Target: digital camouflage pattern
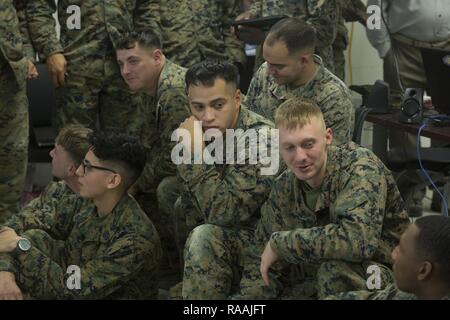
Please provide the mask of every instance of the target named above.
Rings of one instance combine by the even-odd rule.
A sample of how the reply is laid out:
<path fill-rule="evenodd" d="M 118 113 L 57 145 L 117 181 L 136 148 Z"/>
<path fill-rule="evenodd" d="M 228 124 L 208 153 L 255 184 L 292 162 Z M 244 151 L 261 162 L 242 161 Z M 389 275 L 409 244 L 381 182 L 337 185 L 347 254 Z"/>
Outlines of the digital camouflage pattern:
<path fill-rule="evenodd" d="M 261 209 L 261 219 L 255 231 L 257 246 L 249 253 L 241 284 L 241 291 L 238 297 L 254 299 L 267 298 L 276 298 L 282 294 L 284 280 L 280 276 L 289 266 L 298 265 L 300 282 L 306 276 L 315 277 L 317 286 L 316 290 L 319 298 L 345 291 L 366 289 L 367 267 L 374 264 L 381 267 L 381 286 L 383 287 L 392 282 L 390 271 L 391 260 L 390 253 L 398 243 L 401 234 L 409 224 L 408 218 L 404 205 L 392 174 L 372 152 L 353 143 L 340 146 L 330 146 L 327 152 L 326 171 L 314 209 L 310 209 L 306 206 L 301 183 L 291 171 L 284 172 L 276 181 L 268 200 Z M 269 240 L 271 246 L 281 259 L 270 269 L 270 287 L 265 287 L 259 269 L 261 251 Z"/>
<path fill-rule="evenodd" d="M 32 48 L 28 38 L 26 21 L 23 9 L 24 1 L 4 0 L 0 4 L 0 134 L 0 224 L 19 211 L 19 202 L 24 186 L 26 173 L 28 154 L 28 103 L 26 95 L 26 81 L 28 73 L 28 60 L 32 55 Z"/>
<path fill-rule="evenodd" d="M 58 129 L 69 123 L 77 123 L 94 129 L 99 118 L 101 129 L 118 129 L 133 134 L 140 131 L 140 115 L 136 113 L 136 104 L 127 85 L 122 78 L 116 61 L 115 50 L 116 44 L 123 35 L 132 31 L 142 31 L 150 29 L 160 35 L 159 14 L 159 0 L 117 0 L 113 1 L 83 0 L 59 0 L 57 6 L 53 0 L 34 0 L 27 3 L 27 13 L 32 39 L 42 61 L 52 54 L 63 53 L 67 61 L 67 75 L 65 79 L 66 83 L 56 89 L 56 111 L 53 125 Z M 77 11 L 72 11 L 75 6 L 80 7 L 80 18 L 81 24 L 79 29 L 73 29 L 74 15 Z M 52 15 L 57 10 L 62 35 L 58 40 L 55 28 L 55 21 Z"/>
<path fill-rule="evenodd" d="M 354 108 L 349 90 L 343 82 L 324 67 L 316 55 L 315 62 L 320 66 L 314 78 L 306 84 L 295 88 L 288 85 L 280 85 L 275 82 L 272 76 L 269 76 L 267 72 L 267 62 L 261 66 L 252 79 L 245 100 L 250 110 L 262 115 L 272 120 L 274 119 L 275 111 L 282 102 L 294 97 L 310 100 L 317 104 L 323 113 L 326 125 L 333 130 L 334 144 L 342 144 L 348 142 L 352 139 L 354 124 Z"/>
<path fill-rule="evenodd" d="M 260 208 L 268 196 L 274 177 L 270 175 L 261 175 L 260 170 L 263 166 L 259 161 L 255 164 L 249 164 L 248 152 L 246 152 L 245 164 L 214 165 L 200 164 L 188 165 L 184 164 L 178 165 L 178 173 L 179 179 L 182 183 L 182 196 L 181 205 L 188 231 L 192 230 L 186 244 L 184 254 L 184 273 L 182 294 L 184 299 L 222 299 L 227 297 L 230 293 L 232 283 L 236 281 L 237 272 L 242 266 L 243 250 L 248 244 L 253 235 L 255 225 L 260 216 Z M 236 128 L 246 130 L 253 129 L 259 132 L 273 127 L 273 123 L 262 117 L 248 110 L 242 104 Z M 265 152 L 272 142 L 269 135 L 268 140 L 262 139 L 258 144 L 259 150 Z M 246 139 L 245 150 L 234 150 L 236 159 L 238 152 L 244 152 L 250 148 L 256 148 L 256 144 L 249 146 L 249 139 Z"/>
<path fill-rule="evenodd" d="M 363 291 L 365 290 L 357 291 L 345 292 L 330 296 L 325 299 L 330 300 L 417 300 L 418 298 L 413 294 L 407 293 L 399 290 L 393 282 L 392 284 L 382 290 L 372 291 Z M 448 296 L 442 299 L 447 301 L 450 297 Z"/>
<path fill-rule="evenodd" d="M 240 5 L 241 1 L 235 0 L 224 0 L 220 1 L 204 0 L 191 1 L 185 0 L 170 0 L 166 1 L 161 1 L 161 21 L 163 36 L 163 46 L 165 54 L 174 62 L 185 67 L 190 67 L 206 59 L 211 59 L 228 60 L 245 66 L 245 58 L 244 45 L 235 35 L 230 32 L 230 26 L 229 22 L 235 19 L 239 14 L 241 10 Z"/>
<path fill-rule="evenodd" d="M 312 25 L 316 30 L 318 44 L 317 42 L 316 52 L 323 60 L 326 67 L 333 72 L 334 68 L 332 43 L 333 43 L 337 33 L 338 14 L 338 0 L 305 0 L 301 1 L 293 0 L 257 0 L 251 2 L 250 12 L 253 17 L 261 17 L 279 15 L 286 15 L 290 17 L 297 17 Z M 263 58 L 259 57 L 256 61 L 257 67 L 263 63 Z"/>
<path fill-rule="evenodd" d="M 38 229 L 30 229 L 22 233 L 22 236 L 28 238 L 33 246 L 30 252 L 21 255 L 14 260 L 20 270 L 16 277 L 17 284 L 24 292 L 37 299 L 153 299 L 157 297 L 157 272 L 161 255 L 161 249 L 158 235 L 153 225 L 134 199 L 127 195 L 122 198 L 111 213 L 104 217 L 100 217 L 94 204 L 84 207 L 81 211 L 73 213 L 75 208 L 70 208 L 65 204 L 64 211 L 57 216 L 63 218 L 67 215 L 73 214 L 73 218 L 68 225 L 58 221 L 50 222 L 54 227 L 59 225 L 63 227 L 58 231 L 63 238 L 54 240 L 46 231 Z M 80 289 L 70 289 L 67 285 L 67 281 L 71 275 L 66 269 L 71 265 L 79 266 L 81 272 L 80 281 Z"/>

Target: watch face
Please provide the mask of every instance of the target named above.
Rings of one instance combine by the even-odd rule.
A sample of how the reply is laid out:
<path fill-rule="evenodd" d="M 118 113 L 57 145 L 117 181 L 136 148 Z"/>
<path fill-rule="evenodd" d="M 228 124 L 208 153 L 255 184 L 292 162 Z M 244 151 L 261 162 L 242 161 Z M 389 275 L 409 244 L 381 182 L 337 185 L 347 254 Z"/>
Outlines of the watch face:
<path fill-rule="evenodd" d="M 30 250 L 31 248 L 31 244 L 29 240 L 27 239 L 20 239 L 18 242 L 18 247 L 20 250 L 25 252 Z"/>

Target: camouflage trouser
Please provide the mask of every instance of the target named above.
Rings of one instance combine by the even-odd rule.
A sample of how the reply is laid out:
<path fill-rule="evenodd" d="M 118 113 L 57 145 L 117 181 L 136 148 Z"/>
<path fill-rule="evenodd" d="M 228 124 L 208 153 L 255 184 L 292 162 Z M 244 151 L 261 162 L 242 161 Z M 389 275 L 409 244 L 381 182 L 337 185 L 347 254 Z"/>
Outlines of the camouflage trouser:
<path fill-rule="evenodd" d="M 28 157 L 29 126 L 28 113 L 28 104 L 25 89 L 19 87 L 9 66 L 0 63 L 0 225 L 4 222 L 12 215 L 18 212 L 20 199 L 24 186 L 26 174 Z"/>
<path fill-rule="evenodd" d="M 163 261 L 166 265 L 163 265 L 163 269 L 167 267 L 167 264 L 171 268 L 179 268 L 180 263 L 175 240 L 174 229 L 174 205 L 179 195 L 179 185 L 175 176 L 170 176 L 165 178 L 156 186 L 148 186 L 146 192 L 137 195 L 136 199 L 141 207 L 156 227 L 160 238 L 163 251 Z"/>
<path fill-rule="evenodd" d="M 239 282 L 241 271 L 243 266 L 244 250 L 248 245 L 253 236 L 253 232 L 246 230 L 237 230 L 225 228 L 209 224 L 203 224 L 192 230 L 186 243 L 184 256 L 185 262 L 182 293 L 183 299 L 226 299 L 232 292 Z"/>
<path fill-rule="evenodd" d="M 76 63 L 72 63 L 68 61 L 67 69 L 68 75 L 63 86 L 56 88 L 56 109 L 53 118 L 53 125 L 57 131 L 69 123 L 77 123 L 92 128 L 97 128 L 98 123 L 101 129 L 109 129 L 116 130 L 138 136 L 142 125 L 142 119 L 139 108 L 139 100 L 137 96 L 132 94 L 122 77 L 116 61 L 111 57 L 104 60 L 100 60 L 92 63 L 92 70 L 85 70 Z"/>
<path fill-rule="evenodd" d="M 333 52 L 334 70 L 334 74 L 338 77 L 343 81 L 345 81 L 345 70 L 346 64 L 345 55 L 344 53 L 347 47 L 347 43 L 346 34 L 339 34 L 339 32 L 333 44 Z"/>
<path fill-rule="evenodd" d="M 63 261 L 64 255 L 64 241 L 60 240 L 55 240 L 45 231 L 36 229 L 32 229 L 24 232 L 22 236 L 30 240 L 33 247 L 36 248 L 53 261 L 60 267 L 64 267 L 66 263 Z M 46 286 L 42 286 L 42 282 L 47 280 L 45 279 L 37 278 L 34 272 L 27 273 L 24 268 L 20 270 L 16 279 L 18 285 L 22 292 L 31 297 L 45 297 L 49 294 L 41 290 Z M 35 263 L 36 270 L 42 267 L 37 260 Z M 64 283 L 60 285 L 66 285 Z"/>

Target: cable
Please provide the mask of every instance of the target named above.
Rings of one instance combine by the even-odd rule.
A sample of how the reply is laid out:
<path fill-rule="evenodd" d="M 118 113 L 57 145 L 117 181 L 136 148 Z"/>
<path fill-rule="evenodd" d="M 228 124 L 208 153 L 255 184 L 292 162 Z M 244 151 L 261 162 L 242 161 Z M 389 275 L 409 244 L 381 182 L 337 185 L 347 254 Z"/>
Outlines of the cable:
<path fill-rule="evenodd" d="M 424 122 L 420 127 L 417 134 L 417 140 L 416 149 L 418 160 L 420 167 L 421 170 L 425 176 L 430 182 L 433 187 L 439 195 L 441 197 L 444 208 L 445 215 L 448 216 L 448 204 L 447 200 L 444 195 L 443 195 L 435 184 L 431 177 L 430 177 L 428 173 L 423 166 L 421 159 L 420 153 L 421 145 L 420 139 L 421 135 L 420 135 L 422 130 L 428 125 L 428 122 Z"/>
<path fill-rule="evenodd" d="M 353 43 L 354 27 L 354 22 L 352 22 L 351 25 L 349 40 L 348 51 L 347 53 L 348 57 L 349 78 L 350 85 L 353 85 L 352 60 L 352 47 Z"/>

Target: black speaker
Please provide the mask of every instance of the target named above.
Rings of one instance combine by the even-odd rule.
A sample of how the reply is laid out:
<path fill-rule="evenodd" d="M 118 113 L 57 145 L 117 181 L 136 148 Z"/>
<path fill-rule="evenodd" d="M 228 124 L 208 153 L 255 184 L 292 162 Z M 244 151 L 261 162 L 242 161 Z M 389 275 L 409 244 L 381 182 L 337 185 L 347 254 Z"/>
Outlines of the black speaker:
<path fill-rule="evenodd" d="M 371 109 L 370 113 L 389 113 L 390 107 L 389 98 L 390 88 L 389 84 L 381 80 L 377 80 L 373 86 L 369 94 L 366 106 Z"/>
<path fill-rule="evenodd" d="M 399 121 L 403 123 L 420 124 L 422 120 L 423 100 L 423 90 L 420 88 L 407 88 L 404 94 L 401 105 L 401 111 L 399 115 Z"/>

